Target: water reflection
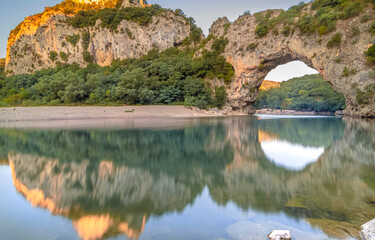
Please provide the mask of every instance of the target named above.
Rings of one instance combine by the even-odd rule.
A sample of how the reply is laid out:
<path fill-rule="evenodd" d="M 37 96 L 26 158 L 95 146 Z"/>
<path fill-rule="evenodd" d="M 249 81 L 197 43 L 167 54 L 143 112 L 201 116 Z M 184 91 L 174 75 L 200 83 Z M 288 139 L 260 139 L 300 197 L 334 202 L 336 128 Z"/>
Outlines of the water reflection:
<path fill-rule="evenodd" d="M 261 143 L 261 147 L 268 159 L 272 161 L 277 166 L 285 168 L 289 170 L 299 171 L 304 169 L 308 165 L 312 163 L 317 161 L 319 157 L 324 153 L 324 147 L 307 147 L 300 145 L 294 144 L 284 141 L 280 141 L 274 140 L 272 141 L 266 141 Z"/>
<path fill-rule="evenodd" d="M 70 220 L 79 237 L 86 240 L 125 236 L 130 239 L 171 238 L 239 239 L 250 234 L 263 239 L 269 229 L 280 225 L 292 228 L 297 235 L 310 234 L 309 239 L 320 239 L 324 236 L 339 238 L 358 237 L 358 230 L 360 225 L 375 217 L 375 129 L 372 123 L 357 121 L 344 121 L 332 118 L 274 119 L 236 118 L 205 119 L 185 127 L 173 129 L 63 130 L 0 130 L 0 158 L 8 158 L 15 188 L 34 206 L 47 209 L 52 213 L 63 216 Z M 302 159 L 293 165 L 282 166 L 272 158 L 272 146 L 266 144 L 275 140 L 295 146 L 313 160 L 308 166 Z M 245 211 L 243 219 L 226 216 L 237 211 Z M 324 153 L 307 154 L 306 149 L 324 150 Z M 195 224 L 189 221 L 194 217 L 198 217 Z M 249 228 L 255 224 L 263 227 Z M 209 218 L 209 224 L 202 219 Z M 204 232 L 199 226 L 205 226 Z"/>

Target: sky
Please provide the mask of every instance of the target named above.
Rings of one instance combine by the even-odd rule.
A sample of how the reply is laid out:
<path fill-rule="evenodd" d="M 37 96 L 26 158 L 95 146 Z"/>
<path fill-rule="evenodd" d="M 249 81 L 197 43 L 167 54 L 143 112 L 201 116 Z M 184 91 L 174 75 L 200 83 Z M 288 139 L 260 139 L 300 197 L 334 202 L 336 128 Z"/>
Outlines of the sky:
<path fill-rule="evenodd" d="M 298 4 L 302 0 L 236 0 L 238 1 L 218 0 L 149 0 L 148 2 L 152 4 L 158 4 L 165 8 L 169 8 L 174 9 L 179 8 L 183 10 L 187 16 L 191 16 L 195 19 L 198 26 L 201 27 L 205 34 L 207 35 L 209 28 L 214 21 L 220 17 L 227 16 L 229 20 L 233 21 L 246 11 L 250 11 L 252 13 L 268 9 L 288 9 L 290 6 Z M 43 12 L 44 8 L 48 6 L 53 6 L 62 1 L 63 0 L 0 0 L 0 58 L 4 58 L 6 54 L 6 45 L 8 36 L 11 30 L 15 28 L 26 17 L 38 13 Z M 307 66 L 302 67 L 300 65 L 298 68 L 300 72 L 308 72 Z M 289 65 L 286 69 L 298 69 L 293 65 Z M 274 78 L 270 80 L 281 80 L 281 78 Z M 292 78 L 286 75 L 282 77 Z M 291 71 L 284 71 L 285 73 Z"/>

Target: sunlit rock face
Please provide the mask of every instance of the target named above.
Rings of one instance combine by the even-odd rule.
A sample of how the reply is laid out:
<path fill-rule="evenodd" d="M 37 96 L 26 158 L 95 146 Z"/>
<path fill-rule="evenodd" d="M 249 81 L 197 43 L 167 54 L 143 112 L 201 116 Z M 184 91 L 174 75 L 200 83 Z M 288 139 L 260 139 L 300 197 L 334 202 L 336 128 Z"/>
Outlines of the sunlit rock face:
<path fill-rule="evenodd" d="M 282 33 L 284 25 L 280 23 L 276 28 L 279 34 L 268 33 L 266 37 L 260 38 L 254 33 L 258 23 L 254 15 L 246 14 L 232 23 L 226 18 L 219 18 L 210 29 L 210 34 L 218 38 L 225 37 L 229 41 L 223 54 L 234 67 L 235 71 L 235 78 L 227 91 L 228 99 L 225 110 L 229 113 L 254 113 L 252 106 L 258 95 L 258 89 L 269 72 L 279 65 L 298 60 L 319 71 L 323 78 L 331 84 L 335 90 L 345 95 L 347 108 L 344 112 L 348 115 L 370 117 L 375 117 L 375 105 L 373 101 L 360 106 L 356 99 L 357 93 L 353 87 L 354 85 L 363 91 L 368 85 L 374 83 L 374 78 L 369 76 L 372 70 L 366 63 L 366 57 L 364 53 L 374 42 L 375 38 L 368 30 L 372 21 L 366 22 L 361 21 L 362 16 L 366 14 L 373 16 L 374 12 L 370 5 L 359 16 L 346 20 L 339 20 L 336 25 L 336 31 L 321 36 L 317 33 L 308 35 L 302 34 L 296 26 L 290 35 L 286 36 Z M 328 48 L 327 44 L 337 32 L 342 35 L 341 45 L 337 48 Z M 307 4 L 303 10 L 304 14 L 314 15 L 316 11 L 311 9 L 311 4 Z M 259 13 L 265 15 L 271 13 L 271 18 L 278 16 L 282 10 L 273 10 Z M 343 75 L 344 68 L 356 69 L 355 74 L 345 77 Z M 353 36 L 352 28 L 359 28 L 359 36 Z M 246 50 L 250 43 L 256 44 L 256 48 L 252 50 Z M 337 57 L 341 58 L 340 62 L 334 61 Z M 211 46 L 212 40 L 206 46 Z"/>
<path fill-rule="evenodd" d="M 142 223 L 139 229 L 135 229 L 131 228 L 127 222 L 116 223 L 116 220 L 112 218 L 108 215 L 93 215 L 85 216 L 73 221 L 73 225 L 82 240 L 90 240 L 103 239 L 105 235 L 110 231 L 114 231 L 117 234 L 123 234 L 131 239 L 138 239 L 140 235 L 144 230 L 146 219 L 145 215 L 143 218 Z"/>
<path fill-rule="evenodd" d="M 81 4 L 98 4 L 103 3 L 109 1 L 107 0 L 71 0 L 74 2 Z"/>
<path fill-rule="evenodd" d="M 115 167 L 111 161 L 101 161 L 95 170 L 86 160 L 81 163 L 62 163 L 58 160 L 30 155 L 16 154 L 8 156 L 12 173 L 13 183 L 17 191 L 21 193 L 33 206 L 48 209 L 51 213 L 65 216 L 72 219 L 73 225 L 80 237 L 85 240 L 102 239 L 104 235 L 114 235 L 123 234 L 130 238 L 138 238 L 143 231 L 147 217 L 153 212 L 157 213 L 162 212 L 175 211 L 183 208 L 193 199 L 187 186 L 181 183 L 177 183 L 166 175 L 155 177 L 149 172 L 138 169 L 130 169 L 126 167 Z M 131 208 L 148 201 L 152 203 L 147 211 L 133 211 L 125 208 Z M 82 198 L 86 206 L 91 204 L 103 214 L 91 213 L 91 211 L 80 206 Z M 116 200 L 120 212 L 105 210 L 114 207 L 112 201 Z"/>
<path fill-rule="evenodd" d="M 173 11 L 167 11 L 153 17 L 152 22 L 146 26 L 142 26 L 136 22 L 123 20 L 115 31 L 109 29 L 101 26 L 100 20 L 97 21 L 95 26 L 87 28 L 74 28 L 68 22 L 69 18 L 73 17 L 80 9 L 100 9 L 105 7 L 112 8 L 116 7 L 118 1 L 113 0 L 101 1 L 77 0 L 77 4 L 90 3 L 88 6 L 78 6 L 68 11 L 62 7 L 47 8 L 43 13 L 28 17 L 21 23 L 10 33 L 7 44 L 6 71 L 9 74 L 18 74 L 31 73 L 37 70 L 52 67 L 56 67 L 59 62 L 71 64 L 76 63 L 83 67 L 88 64 L 83 57 L 83 52 L 86 50 L 82 47 L 83 35 L 86 31 L 90 33 L 90 41 L 87 51 L 92 55 L 94 62 L 101 66 L 106 66 L 112 63 L 113 60 L 121 60 L 131 58 L 138 58 L 146 54 L 151 50 L 155 48 L 160 49 L 161 51 L 179 44 L 189 35 L 191 31 L 190 26 L 184 18 L 176 15 Z M 62 60 L 59 55 L 55 61 L 51 60 L 49 56 L 52 51 L 59 53 L 62 52 L 69 54 L 68 60 Z M 121 7 L 141 7 L 140 3 L 135 1 L 125 0 L 121 2 Z M 80 38 L 76 45 L 72 45 L 67 40 L 68 36 L 72 36 L 77 34 Z"/>

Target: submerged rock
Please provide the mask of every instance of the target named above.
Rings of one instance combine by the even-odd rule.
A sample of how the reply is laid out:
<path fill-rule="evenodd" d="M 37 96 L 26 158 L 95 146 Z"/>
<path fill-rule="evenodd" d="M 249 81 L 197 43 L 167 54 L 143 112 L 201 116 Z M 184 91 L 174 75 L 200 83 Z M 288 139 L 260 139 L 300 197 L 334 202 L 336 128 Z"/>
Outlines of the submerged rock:
<path fill-rule="evenodd" d="M 360 232 L 362 239 L 367 240 L 375 240 L 375 219 L 373 219 L 373 220 L 361 226 L 362 231 Z"/>
<path fill-rule="evenodd" d="M 275 230 L 269 234 L 268 237 L 269 240 L 291 240 L 292 236 L 291 238 L 291 232 L 288 230 Z"/>

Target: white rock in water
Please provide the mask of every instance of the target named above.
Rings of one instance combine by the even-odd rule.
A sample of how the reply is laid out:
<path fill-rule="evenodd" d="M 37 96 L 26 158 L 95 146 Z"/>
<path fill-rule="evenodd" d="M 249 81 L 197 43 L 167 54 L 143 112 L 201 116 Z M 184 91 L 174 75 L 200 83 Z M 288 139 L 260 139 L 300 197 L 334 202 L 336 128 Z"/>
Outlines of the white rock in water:
<path fill-rule="evenodd" d="M 288 230 L 275 230 L 269 234 L 268 237 L 269 240 L 291 240 L 292 236 L 291 237 L 291 232 Z"/>
<path fill-rule="evenodd" d="M 364 240 L 375 240 L 375 219 L 373 219 L 373 220 L 361 226 L 362 231 L 360 232 L 361 236 Z"/>

